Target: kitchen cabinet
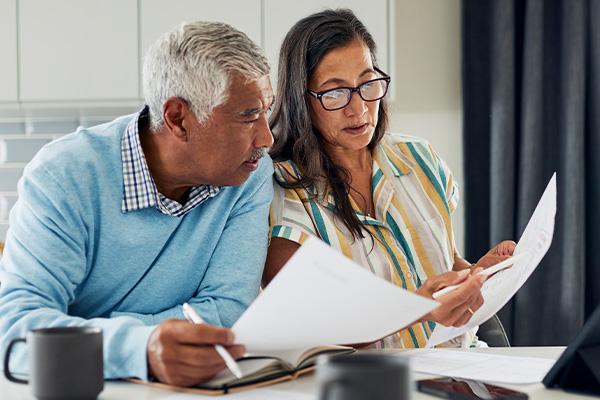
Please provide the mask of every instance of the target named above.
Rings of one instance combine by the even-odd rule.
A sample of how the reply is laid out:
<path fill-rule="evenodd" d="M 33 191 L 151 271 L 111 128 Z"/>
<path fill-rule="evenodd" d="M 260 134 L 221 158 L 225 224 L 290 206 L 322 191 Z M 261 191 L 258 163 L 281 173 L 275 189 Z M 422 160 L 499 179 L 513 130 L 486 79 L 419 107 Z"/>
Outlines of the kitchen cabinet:
<path fill-rule="evenodd" d="M 0 102 L 16 102 L 18 99 L 18 94 L 17 57 L 17 25 L 16 18 L 17 0 L 0 0 L 0 52 L 2 61 L 0 63 Z"/>
<path fill-rule="evenodd" d="M 261 0 L 221 0 L 217 2 L 210 2 L 194 0 L 171 0 L 167 3 L 163 0 L 141 0 L 140 8 L 141 55 L 143 55 L 151 44 L 163 33 L 171 29 L 182 22 L 201 20 L 208 21 L 219 21 L 227 23 L 247 34 L 252 40 L 261 46 Z"/>
<path fill-rule="evenodd" d="M 329 0 L 307 0 L 291 2 L 276 0 L 264 0 L 264 34 L 265 40 L 264 47 L 267 54 L 272 63 L 272 70 L 276 72 L 279 52 L 281 45 L 286 34 L 295 22 L 308 15 L 329 8 L 350 8 L 365 25 L 374 38 L 377 45 L 377 57 L 379 65 L 385 72 L 392 73 L 393 67 L 390 62 L 392 45 L 388 38 L 393 37 L 390 24 L 390 15 L 393 15 L 391 8 L 395 0 L 347 0 L 343 1 Z"/>
<path fill-rule="evenodd" d="M 137 99 L 139 94 L 138 70 L 139 66 L 137 0 L 19 0 L 18 26 L 20 63 L 19 62 L 20 102 L 119 100 Z"/>
<path fill-rule="evenodd" d="M 295 2 L 275 0 L 221 0 L 217 2 L 194 0 L 77 0 L 0 0 L 0 50 L 4 60 L 0 65 L 0 108 L 17 106 L 22 109 L 52 107 L 87 107 L 137 104 L 142 99 L 141 80 L 142 58 L 149 46 L 162 34 L 183 21 L 202 20 L 224 21 L 243 31 L 253 40 L 264 48 L 272 67 L 272 77 L 276 80 L 277 63 L 280 45 L 289 28 L 302 17 L 328 7 L 347 7 L 353 9 L 373 35 L 378 46 L 378 61 L 384 71 L 393 73 L 393 0 L 344 0 L 306 0 Z"/>

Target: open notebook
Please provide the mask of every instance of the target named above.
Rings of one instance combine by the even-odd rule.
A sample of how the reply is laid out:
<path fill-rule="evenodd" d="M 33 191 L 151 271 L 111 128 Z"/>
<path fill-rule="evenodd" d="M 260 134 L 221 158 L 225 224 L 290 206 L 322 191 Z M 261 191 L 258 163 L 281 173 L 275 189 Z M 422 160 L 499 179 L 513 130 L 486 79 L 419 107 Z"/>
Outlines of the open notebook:
<path fill-rule="evenodd" d="M 211 380 L 198 386 L 189 388 L 175 387 L 159 383 L 150 383 L 150 385 L 184 392 L 202 394 L 223 394 L 265 386 L 288 380 L 292 380 L 302 375 L 313 371 L 318 356 L 325 354 L 336 355 L 349 354 L 355 352 L 353 347 L 329 345 L 331 346 L 321 346 L 303 350 L 279 351 L 268 352 L 268 354 L 247 354 L 237 362 L 243 374 L 242 378 L 238 379 L 227 369 L 223 370 Z M 132 380 L 137 383 L 142 383 L 142 381 Z"/>
<path fill-rule="evenodd" d="M 439 303 L 407 291 L 374 275 L 318 239 L 310 237 L 290 259 L 279 273 L 236 322 L 232 328 L 238 343 L 245 345 L 249 356 L 238 362 L 245 377 L 237 379 L 228 371 L 223 371 L 212 380 L 194 389 L 176 388 L 164 385 L 172 390 L 191 391 L 216 394 L 262 386 L 285 380 L 290 380 L 310 371 L 318 354 L 353 352 L 352 348 L 330 345 L 342 343 L 370 343 L 387 336 L 409 325 L 436 307 Z"/>

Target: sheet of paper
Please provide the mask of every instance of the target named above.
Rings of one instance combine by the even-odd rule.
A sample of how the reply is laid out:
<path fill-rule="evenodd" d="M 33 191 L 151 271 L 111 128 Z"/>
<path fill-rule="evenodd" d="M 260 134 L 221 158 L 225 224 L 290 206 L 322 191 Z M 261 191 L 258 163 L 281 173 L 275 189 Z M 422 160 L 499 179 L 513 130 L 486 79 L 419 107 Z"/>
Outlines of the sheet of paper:
<path fill-rule="evenodd" d="M 279 273 L 233 326 L 237 342 L 245 345 L 249 353 L 268 354 L 272 351 L 307 348 L 321 345 L 361 343 L 373 341 L 398 331 L 435 308 L 439 303 L 407 291 L 377 277 L 316 238 L 310 238 L 294 255 Z"/>
<path fill-rule="evenodd" d="M 430 347 L 448 341 L 485 322 L 501 309 L 513 296 L 525 282 L 541 261 L 549 248 L 553 237 L 556 208 L 556 174 L 554 174 L 548 184 L 516 247 L 514 254 L 526 253 L 525 257 L 520 259 L 510 268 L 501 271 L 489 278 L 482 287 L 482 295 L 484 299 L 484 303 L 480 309 L 475 312 L 469 323 L 459 328 L 449 327 L 437 324 L 426 346 Z"/>
<path fill-rule="evenodd" d="M 254 400 L 258 399 L 263 400 L 316 400 L 318 396 L 312 394 L 279 390 L 268 388 L 260 388 L 229 394 L 221 398 L 229 400 Z M 220 398 L 213 395 L 202 395 L 190 393 L 179 393 L 166 397 L 162 399 L 164 400 L 210 399 L 213 400 Z"/>
<path fill-rule="evenodd" d="M 554 364 L 556 360 L 541 358 L 508 356 L 502 355 L 445 349 L 421 349 L 397 353 L 402 357 L 409 357 L 412 371 L 437 375 L 476 380 L 492 383 L 527 384 L 539 383 Z"/>

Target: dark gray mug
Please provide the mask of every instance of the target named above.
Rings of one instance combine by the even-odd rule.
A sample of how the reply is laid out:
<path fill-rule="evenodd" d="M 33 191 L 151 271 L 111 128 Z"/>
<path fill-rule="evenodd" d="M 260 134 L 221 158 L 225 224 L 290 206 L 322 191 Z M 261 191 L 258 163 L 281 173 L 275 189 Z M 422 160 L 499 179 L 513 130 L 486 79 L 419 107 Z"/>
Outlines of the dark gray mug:
<path fill-rule="evenodd" d="M 319 386 L 319 400 L 410 400 L 412 385 L 410 375 L 409 359 L 389 354 L 375 353 L 358 353 L 353 355 L 339 356 L 319 356 L 317 363 L 316 379 Z"/>
<path fill-rule="evenodd" d="M 98 328 L 88 327 L 56 327 L 29 331 L 25 338 L 13 339 L 9 344 L 5 354 L 4 363 L 4 372 L 7 379 L 17 383 L 29 384 L 33 395 L 41 400 L 74 399 L 96 399 L 98 395 L 104 388 L 102 331 Z M 9 361 L 12 347 L 19 342 L 26 342 L 28 346 L 29 381 L 17 378 L 9 372 Z"/>

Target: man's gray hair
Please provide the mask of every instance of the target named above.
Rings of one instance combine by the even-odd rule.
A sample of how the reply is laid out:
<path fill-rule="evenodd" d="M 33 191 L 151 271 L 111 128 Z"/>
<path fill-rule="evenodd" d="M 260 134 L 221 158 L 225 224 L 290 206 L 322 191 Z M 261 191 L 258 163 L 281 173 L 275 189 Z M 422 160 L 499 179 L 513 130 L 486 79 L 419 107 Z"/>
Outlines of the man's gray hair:
<path fill-rule="evenodd" d="M 269 65 L 263 50 L 243 33 L 229 25 L 222 22 L 199 22 L 184 23 L 175 29 L 162 35 L 149 49 L 145 56 L 143 68 L 143 89 L 145 102 L 149 106 L 152 130 L 157 129 L 163 126 L 163 104 L 171 97 L 178 97 L 186 101 L 201 123 L 207 119 L 215 107 L 226 101 L 232 72 L 237 73 L 249 80 L 259 79 L 269 73 Z"/>

